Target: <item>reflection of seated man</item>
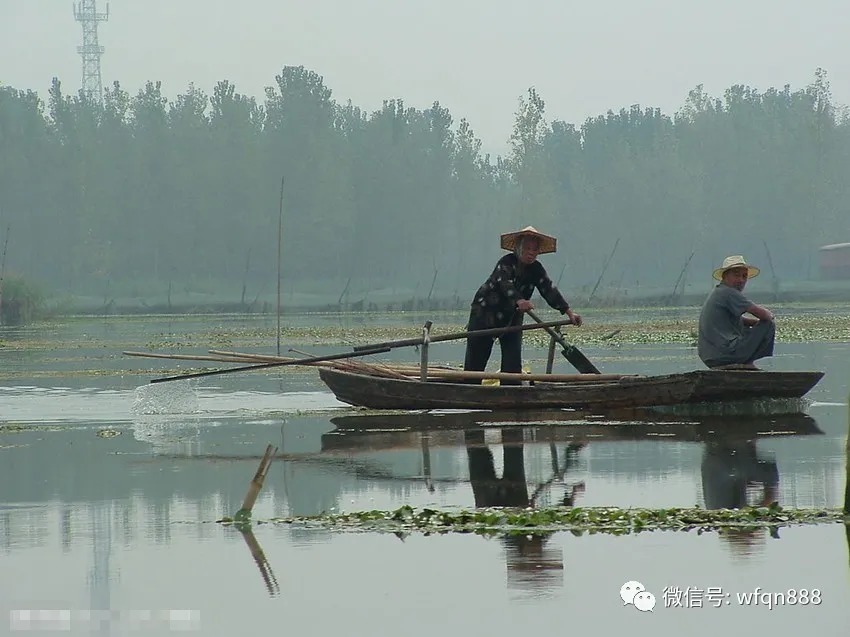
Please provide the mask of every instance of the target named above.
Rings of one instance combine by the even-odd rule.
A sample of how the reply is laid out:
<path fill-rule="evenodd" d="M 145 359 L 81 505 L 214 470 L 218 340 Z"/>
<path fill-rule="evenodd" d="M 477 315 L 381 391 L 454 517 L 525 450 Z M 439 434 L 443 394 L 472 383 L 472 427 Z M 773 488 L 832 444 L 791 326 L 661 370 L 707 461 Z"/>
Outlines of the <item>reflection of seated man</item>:
<path fill-rule="evenodd" d="M 464 433 L 469 465 L 470 478 L 476 507 L 526 507 L 534 505 L 534 499 L 529 495 L 524 466 L 523 433 L 522 428 L 506 428 L 501 431 L 503 447 L 503 478 L 497 479 L 493 455 L 485 440 L 483 430 L 469 430 Z M 545 547 L 551 533 L 527 535 L 509 535 L 502 538 L 505 545 L 508 571 L 508 584 L 537 591 L 548 590 L 562 584 L 563 557 L 561 549 Z M 571 507 L 576 494 L 584 488 L 583 484 L 574 486 L 564 500 L 563 505 Z M 575 451 L 567 454 L 567 464 L 575 455 Z M 559 572 L 555 576 L 552 571 Z"/>
<path fill-rule="evenodd" d="M 762 459 L 758 457 L 754 440 L 739 442 L 706 442 L 701 468 L 704 500 L 707 509 L 740 508 L 750 506 L 767 506 L 777 501 L 779 476 L 775 461 Z M 753 485 L 761 485 L 763 489 L 762 498 L 757 502 L 749 502 L 748 491 Z"/>
<path fill-rule="evenodd" d="M 759 459 L 754 441 L 706 443 L 702 465 L 702 480 L 705 505 L 707 509 L 740 508 L 748 506 L 768 506 L 778 500 L 778 469 L 775 461 Z M 767 538 L 764 529 L 740 528 L 729 528 L 719 532 L 719 537 L 728 543 L 731 549 L 740 557 L 747 557 L 758 551 L 757 547 Z M 757 502 L 748 497 L 748 490 L 755 485 L 763 485 L 762 497 Z M 770 530 L 770 537 L 778 537 L 778 529 L 773 526 Z"/>

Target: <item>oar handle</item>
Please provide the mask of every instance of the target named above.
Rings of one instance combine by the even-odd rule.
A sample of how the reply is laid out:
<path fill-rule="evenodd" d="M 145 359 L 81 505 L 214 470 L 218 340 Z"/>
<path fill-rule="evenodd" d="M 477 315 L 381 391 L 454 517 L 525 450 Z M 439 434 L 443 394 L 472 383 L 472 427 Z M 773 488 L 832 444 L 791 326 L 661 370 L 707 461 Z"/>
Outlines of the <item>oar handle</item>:
<path fill-rule="evenodd" d="M 566 349 L 570 347 L 563 338 L 563 337 L 550 327 L 549 327 L 531 310 L 526 310 L 526 313 L 537 323 L 557 342 Z M 565 324 L 573 324 L 572 320 L 568 320 Z"/>

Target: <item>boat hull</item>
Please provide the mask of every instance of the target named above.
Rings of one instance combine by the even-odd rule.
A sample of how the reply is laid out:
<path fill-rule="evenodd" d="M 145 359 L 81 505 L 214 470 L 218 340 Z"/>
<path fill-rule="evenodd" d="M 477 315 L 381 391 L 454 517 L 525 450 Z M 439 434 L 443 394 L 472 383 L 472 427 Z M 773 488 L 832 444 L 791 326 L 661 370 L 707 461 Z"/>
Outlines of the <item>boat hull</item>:
<path fill-rule="evenodd" d="M 323 367 L 319 370 L 321 378 L 339 400 L 351 405 L 376 409 L 481 409 L 492 410 L 546 408 L 570 408 L 574 409 L 640 407 L 735 401 L 752 399 L 801 398 L 823 377 L 823 372 L 778 372 L 731 370 L 701 370 L 677 374 L 654 376 L 628 376 L 617 380 L 550 383 L 536 383 L 532 385 L 483 385 L 430 380 L 425 382 L 373 376 Z"/>

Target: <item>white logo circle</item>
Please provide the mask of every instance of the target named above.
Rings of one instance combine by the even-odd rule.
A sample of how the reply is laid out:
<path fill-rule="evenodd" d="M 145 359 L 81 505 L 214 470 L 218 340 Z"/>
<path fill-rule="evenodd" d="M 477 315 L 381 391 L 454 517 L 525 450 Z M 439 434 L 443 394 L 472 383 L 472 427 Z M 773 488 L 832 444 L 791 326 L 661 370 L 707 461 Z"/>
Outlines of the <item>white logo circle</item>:
<path fill-rule="evenodd" d="M 645 588 L 643 584 L 637 581 L 629 581 L 622 585 L 620 591 L 620 595 L 625 605 L 632 604 L 635 597 L 638 593 L 645 591 Z"/>

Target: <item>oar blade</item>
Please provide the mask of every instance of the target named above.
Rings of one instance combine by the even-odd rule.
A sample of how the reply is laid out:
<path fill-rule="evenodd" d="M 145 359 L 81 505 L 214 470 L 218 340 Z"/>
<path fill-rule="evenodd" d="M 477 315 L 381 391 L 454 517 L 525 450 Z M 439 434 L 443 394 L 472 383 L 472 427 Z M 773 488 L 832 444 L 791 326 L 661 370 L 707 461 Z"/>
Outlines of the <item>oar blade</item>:
<path fill-rule="evenodd" d="M 569 363 L 574 366 L 578 372 L 585 374 L 601 374 L 600 370 L 579 350 L 575 346 L 570 346 L 563 349 L 562 353 Z"/>
<path fill-rule="evenodd" d="M 593 374 L 599 374 L 601 373 L 577 347 L 567 342 L 560 333 L 546 326 L 546 330 L 554 340 L 563 347 L 562 354 L 580 373 Z M 527 314 L 537 323 L 541 326 L 545 323 L 531 310 L 527 310 Z"/>

